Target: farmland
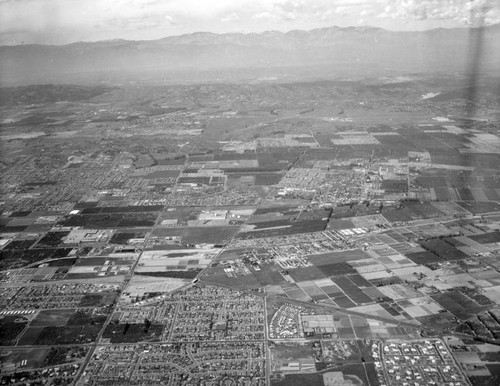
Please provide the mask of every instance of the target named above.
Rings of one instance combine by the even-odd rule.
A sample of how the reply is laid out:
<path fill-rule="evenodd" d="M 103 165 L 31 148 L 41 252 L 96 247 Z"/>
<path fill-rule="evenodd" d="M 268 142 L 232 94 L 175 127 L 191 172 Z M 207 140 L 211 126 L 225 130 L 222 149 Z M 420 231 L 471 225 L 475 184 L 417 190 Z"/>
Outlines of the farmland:
<path fill-rule="evenodd" d="M 466 81 L 459 74 L 429 79 L 374 79 L 295 83 L 263 82 L 187 85 L 120 85 L 98 93 L 81 92 L 88 103 L 65 102 L 1 107 L 5 115 L 13 120 L 1 125 L 5 151 L 0 220 L 0 334 L 3 361 L 1 371 L 19 382 L 27 374 L 41 382 L 58 369 L 88 385 L 156 382 L 174 384 L 225 384 L 278 385 L 387 384 L 398 359 L 423 378 L 410 360 L 423 361 L 421 367 L 445 368 L 480 385 L 479 370 L 456 369 L 448 356 L 448 336 L 498 344 L 500 219 L 497 141 L 493 94 L 480 92 L 490 109 L 481 110 L 484 117 L 471 122 L 464 118 L 463 99 L 421 99 L 436 85 L 451 92 L 455 84 Z M 485 361 L 481 371 L 495 373 L 495 354 L 481 353 Z M 432 364 L 431 355 L 444 363 Z"/>

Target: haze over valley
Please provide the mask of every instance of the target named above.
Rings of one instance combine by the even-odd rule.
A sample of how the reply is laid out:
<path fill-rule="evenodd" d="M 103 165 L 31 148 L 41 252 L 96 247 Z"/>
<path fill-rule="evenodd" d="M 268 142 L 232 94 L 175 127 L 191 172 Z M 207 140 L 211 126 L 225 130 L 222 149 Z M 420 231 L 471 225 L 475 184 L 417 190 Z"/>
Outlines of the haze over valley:
<path fill-rule="evenodd" d="M 32 45 L 6 46 L 0 47 L 0 66 L 2 70 L 2 84 L 7 85 L 25 85 L 35 83 L 65 83 L 108 82 L 125 84 L 129 82 L 174 83 L 213 81 L 249 81 L 263 79 L 286 81 L 353 78 L 406 75 L 411 73 L 440 74 L 478 72 L 498 75 L 500 28 L 499 24 L 479 29 L 467 29 L 463 28 L 400 32 L 368 27 L 326 28 L 304 31 L 298 30 L 285 33 L 276 31 L 247 34 L 228 34 L 196 33 L 148 41 L 111 40 L 91 43 L 80 42 L 59 46 Z M 477 41 L 481 42 L 480 51 L 476 52 Z M 475 67 L 476 60 L 480 67 Z"/>

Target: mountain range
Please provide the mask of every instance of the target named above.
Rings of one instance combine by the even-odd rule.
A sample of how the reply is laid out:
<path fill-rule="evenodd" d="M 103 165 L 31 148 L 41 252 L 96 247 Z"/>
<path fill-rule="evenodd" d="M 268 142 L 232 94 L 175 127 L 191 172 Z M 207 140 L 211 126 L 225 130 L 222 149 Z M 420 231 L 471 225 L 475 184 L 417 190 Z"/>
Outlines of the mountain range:
<path fill-rule="evenodd" d="M 146 41 L 115 40 L 92 42 L 79 42 L 61 46 L 45 45 L 0 46 L 0 82 L 4 85 L 68 82 L 106 81 L 113 82 L 149 80 L 173 82 L 207 78 L 214 80 L 273 78 L 283 78 L 302 72 L 313 78 L 344 76 L 391 75 L 410 73 L 489 72 L 500 72 L 500 24 L 481 28 L 438 29 L 412 32 L 398 32 L 369 27 L 329 28 L 316 29 L 308 31 L 296 30 L 285 33 L 274 31 L 244 34 L 240 33 L 217 34 L 203 32 Z"/>

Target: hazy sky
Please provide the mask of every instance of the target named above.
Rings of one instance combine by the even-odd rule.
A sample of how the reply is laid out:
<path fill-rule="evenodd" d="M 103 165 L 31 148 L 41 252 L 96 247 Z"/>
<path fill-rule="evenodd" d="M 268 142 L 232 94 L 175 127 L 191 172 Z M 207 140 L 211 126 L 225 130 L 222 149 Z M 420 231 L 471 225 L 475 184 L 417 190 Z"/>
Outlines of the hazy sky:
<path fill-rule="evenodd" d="M 485 24 L 495 24 L 500 22 L 500 0 L 0 0 L 0 44 L 7 45 L 28 43 L 63 44 L 78 41 L 92 41 L 118 38 L 140 40 L 203 31 L 219 33 L 232 32 L 260 32 L 268 30 L 288 31 L 295 29 L 309 29 L 331 26 L 375 26 L 393 30 L 419 30 L 440 27 L 444 28 L 470 26 L 476 22 L 479 11 L 483 10 Z"/>

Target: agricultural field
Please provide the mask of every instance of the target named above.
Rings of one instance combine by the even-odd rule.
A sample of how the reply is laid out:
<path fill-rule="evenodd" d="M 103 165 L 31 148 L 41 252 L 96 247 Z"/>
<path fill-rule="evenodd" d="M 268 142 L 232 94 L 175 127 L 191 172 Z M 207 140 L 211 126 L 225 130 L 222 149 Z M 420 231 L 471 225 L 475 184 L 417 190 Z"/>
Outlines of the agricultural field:
<path fill-rule="evenodd" d="M 22 384 L 31 375 L 36 383 L 122 384 L 163 383 L 168 384 L 331 385 L 377 386 L 388 383 L 388 359 L 420 356 L 422 368 L 433 366 L 427 355 L 448 361 L 444 366 L 461 363 L 457 376 L 467 376 L 473 385 L 492 384 L 498 379 L 498 351 L 492 349 L 500 340 L 500 211 L 496 120 L 497 94 L 488 87 L 498 81 L 485 78 L 477 99 L 484 104 L 475 120 L 464 116 L 467 104 L 456 86 L 468 79 L 452 73 L 447 75 L 367 78 L 350 76 L 348 80 L 310 81 L 271 81 L 271 75 L 239 84 L 217 82 L 163 85 L 169 79 L 154 79 L 154 86 L 117 79 L 117 86 L 95 89 L 49 85 L 10 90 L 7 97 L 23 92 L 25 103 L 1 106 L 6 119 L 2 124 L 2 190 L 0 202 L 0 345 L 2 383 Z"/>

